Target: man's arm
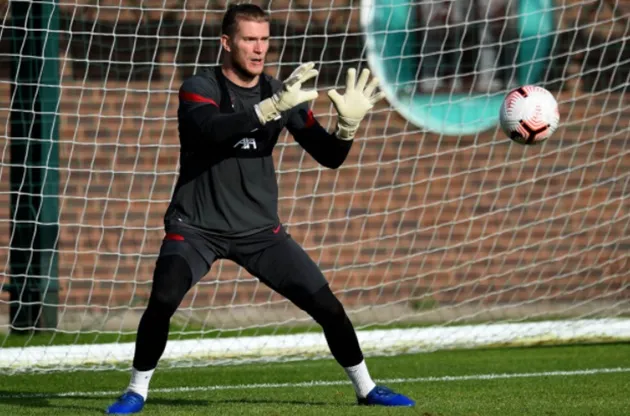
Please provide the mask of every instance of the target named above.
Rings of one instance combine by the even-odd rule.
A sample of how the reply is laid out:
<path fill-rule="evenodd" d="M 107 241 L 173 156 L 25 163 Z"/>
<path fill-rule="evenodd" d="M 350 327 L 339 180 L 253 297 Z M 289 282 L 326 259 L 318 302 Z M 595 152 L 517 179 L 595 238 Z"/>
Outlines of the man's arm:
<path fill-rule="evenodd" d="M 232 140 L 240 140 L 240 136 L 252 130 L 261 126 L 253 106 L 242 111 L 221 115 L 218 104 L 220 94 L 218 86 L 211 79 L 200 76 L 193 76 L 184 82 L 179 91 L 179 103 L 178 117 L 181 129 L 188 129 L 204 138 L 209 140 L 216 144 L 228 142 Z"/>
<path fill-rule="evenodd" d="M 303 104 L 292 110 L 287 123 L 287 128 L 294 138 L 317 162 L 326 167 L 333 169 L 338 168 L 345 160 L 349 152 L 352 145 L 352 140 L 341 140 L 334 134 L 329 133 L 315 118 L 312 112 L 307 105 Z"/>
<path fill-rule="evenodd" d="M 208 137 L 213 143 L 223 143 L 240 140 L 241 136 L 273 120 L 280 118 L 282 112 L 287 111 L 304 102 L 317 98 L 317 90 L 302 90 L 302 84 L 317 75 L 318 71 L 313 69 L 314 63 L 310 62 L 300 65 L 283 83 L 282 88 L 272 96 L 242 111 L 226 114 L 219 113 L 218 99 L 220 92 L 217 83 L 208 77 L 194 76 L 185 81 L 179 91 L 180 106 L 178 112 L 180 130 L 187 130 L 192 129 L 193 133 Z"/>

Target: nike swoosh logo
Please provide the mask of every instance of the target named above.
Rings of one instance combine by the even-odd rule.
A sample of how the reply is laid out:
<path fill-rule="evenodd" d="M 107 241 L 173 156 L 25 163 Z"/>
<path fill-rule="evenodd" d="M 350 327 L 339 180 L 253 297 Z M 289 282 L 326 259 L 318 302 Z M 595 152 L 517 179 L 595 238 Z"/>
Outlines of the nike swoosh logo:
<path fill-rule="evenodd" d="M 272 230 L 274 234 L 277 234 L 280 230 L 281 229 L 281 225 L 279 225 L 274 229 Z"/>

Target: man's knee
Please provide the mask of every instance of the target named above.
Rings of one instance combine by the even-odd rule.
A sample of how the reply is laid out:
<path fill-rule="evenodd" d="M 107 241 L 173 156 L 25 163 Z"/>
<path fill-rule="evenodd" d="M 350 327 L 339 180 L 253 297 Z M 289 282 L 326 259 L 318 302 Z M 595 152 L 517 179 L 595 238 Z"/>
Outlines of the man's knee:
<path fill-rule="evenodd" d="M 327 284 L 309 297 L 309 300 L 305 304 L 303 309 L 312 316 L 313 319 L 323 326 L 330 324 L 338 324 L 343 322 L 348 319 L 344 307 L 338 299 L 333 293 Z"/>
<path fill-rule="evenodd" d="M 179 255 L 168 255 L 158 259 L 154 273 L 153 285 L 149 305 L 163 313 L 167 313 L 171 315 L 176 311 L 190 287 L 192 280 L 192 274 L 191 269 L 186 259 Z"/>

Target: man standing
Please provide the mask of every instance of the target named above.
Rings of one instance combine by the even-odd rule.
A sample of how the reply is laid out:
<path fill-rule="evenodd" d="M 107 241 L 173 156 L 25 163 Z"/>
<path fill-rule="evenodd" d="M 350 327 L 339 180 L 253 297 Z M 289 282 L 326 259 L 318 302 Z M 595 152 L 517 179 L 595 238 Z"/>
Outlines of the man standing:
<path fill-rule="evenodd" d="M 312 63 L 301 64 L 283 83 L 262 73 L 269 44 L 269 17 L 263 10 L 251 3 L 229 7 L 223 19 L 221 40 L 224 56 L 221 67 L 205 69 L 184 81 L 180 89 L 178 117 L 181 149 L 179 178 L 170 204 L 165 215 L 165 235 L 155 267 L 151 295 L 138 329 L 131 381 L 125 393 L 106 410 L 111 414 L 129 414 L 141 411 L 147 398 L 150 380 L 166 345 L 170 320 L 189 289 L 207 274 L 216 259 L 231 259 L 310 315 L 322 327 L 332 354 L 351 380 L 360 405 L 413 406 L 414 401 L 385 387 L 376 386 L 369 374 L 352 324 L 318 267 L 305 252 L 284 230 L 277 213 L 278 191 L 272 153 L 282 129 L 286 127 L 300 145 L 321 165 L 334 169 L 344 163 L 361 120 L 384 94 L 375 91 L 378 86 L 376 77 L 368 82 L 370 71 L 364 68 L 357 81 L 355 69 L 348 70 L 346 92 L 342 95 L 332 89 L 328 94 L 338 113 L 338 125 L 334 134 L 328 133 L 314 118 L 306 103 L 317 97 L 317 90 L 302 90 L 302 84 L 319 74 Z"/>

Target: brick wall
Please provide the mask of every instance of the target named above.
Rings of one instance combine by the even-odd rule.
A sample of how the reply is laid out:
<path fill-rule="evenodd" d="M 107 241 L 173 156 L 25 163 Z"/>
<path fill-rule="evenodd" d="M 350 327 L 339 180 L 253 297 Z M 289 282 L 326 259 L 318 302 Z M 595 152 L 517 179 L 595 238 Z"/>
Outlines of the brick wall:
<path fill-rule="evenodd" d="M 605 38 L 594 37 L 586 49 L 580 47 L 584 32 L 563 30 L 546 79 L 560 100 L 562 126 L 543 147 L 523 147 L 512 143 L 494 129 L 474 136 L 452 137 L 427 133 L 405 121 L 385 103 L 378 106 L 365 123 L 345 165 L 336 171 L 321 169 L 285 134 L 275 152 L 281 196 L 280 213 L 291 234 L 317 261 L 346 304 L 411 303 L 429 298 L 440 304 L 463 303 L 482 305 L 534 301 L 580 303 L 595 300 L 613 303 L 628 299 L 630 232 L 630 145 L 630 109 L 627 103 L 628 70 L 627 47 L 618 51 L 615 71 L 606 66 Z M 109 66 L 95 61 L 111 52 L 112 37 L 104 35 L 115 25 L 127 24 L 127 33 L 135 33 L 138 15 L 127 10 L 74 6 L 64 7 L 61 42 L 60 199 L 59 279 L 61 286 L 60 303 L 76 310 L 98 311 L 117 306 L 144 305 L 162 233 L 162 216 L 177 176 L 178 143 L 176 127 L 177 88 L 196 63 L 213 59 L 215 44 L 200 50 L 192 35 L 205 24 L 204 36 L 215 36 L 219 13 L 194 13 L 196 3 L 188 1 L 192 11 L 161 13 L 151 10 L 142 15 L 144 39 L 136 44 L 138 56 L 129 53 L 130 42 L 113 50 L 114 62 L 135 61 L 136 65 Z M 271 54 L 270 74 L 283 76 L 298 60 L 315 59 L 323 63 L 319 86 L 341 85 L 340 74 L 363 56 L 358 26 L 358 3 L 350 1 L 333 14 L 323 9 L 313 13 L 288 8 L 274 14 L 274 30 L 287 29 L 287 33 L 301 36 L 289 41 L 285 49 L 276 43 Z M 186 305 L 198 308 L 280 301 L 245 272 L 229 262 L 220 262 L 186 300 Z M 0 106 L 0 205 L 2 224 L 8 231 L 9 171 L 8 132 L 9 99 Z M 322 124 L 332 128 L 331 108 L 324 93 L 314 106 Z M 9 233 L 0 233 L 0 264 L 5 264 L 4 283 L 8 282 Z M 176 26 L 192 32 L 177 49 L 177 39 L 168 36 Z M 93 18 L 98 17 L 100 37 L 85 37 Z M 565 27 L 578 13 L 569 6 L 560 26 Z M 7 73 L 0 84 L 0 96 L 10 97 Z M 308 49 L 301 51 L 306 22 L 310 17 Z M 606 85 L 590 75 L 595 61 L 600 75 L 611 82 Z M 157 43 L 148 37 L 151 33 L 165 35 Z M 155 56 L 159 65 L 143 65 Z M 586 77 L 573 76 L 576 66 Z M 625 85 L 611 81 L 625 78 Z M 321 22 L 333 22 L 326 29 Z"/>

